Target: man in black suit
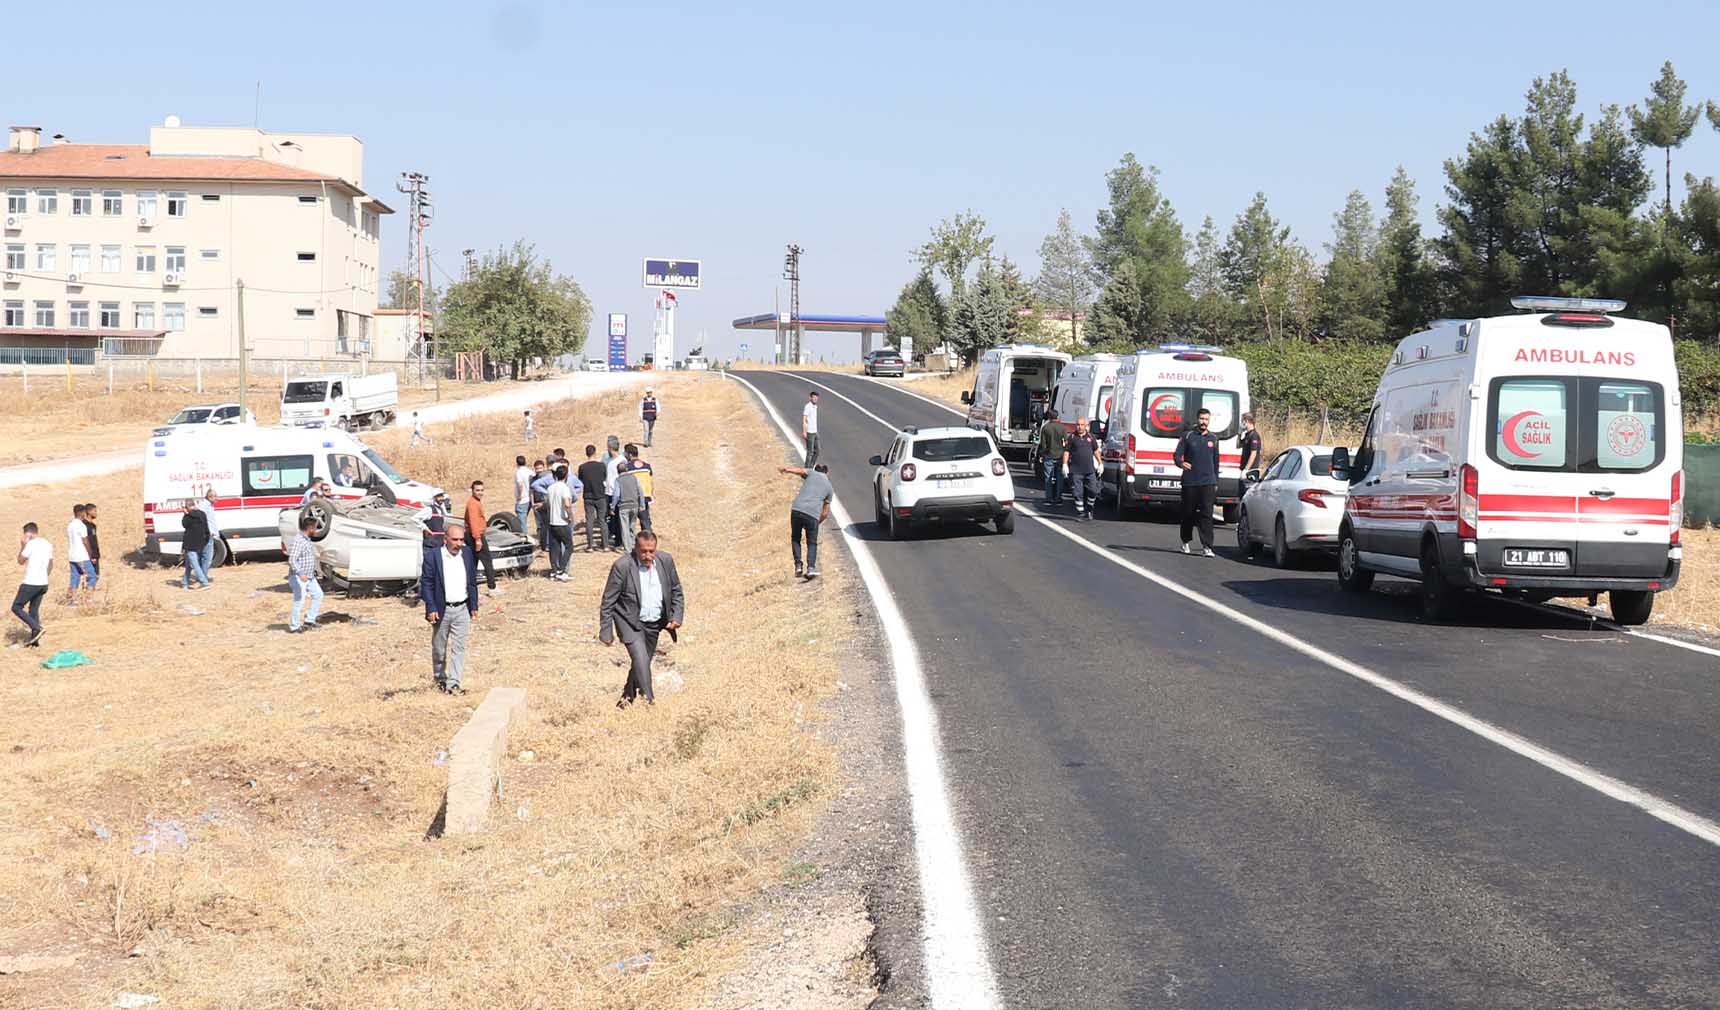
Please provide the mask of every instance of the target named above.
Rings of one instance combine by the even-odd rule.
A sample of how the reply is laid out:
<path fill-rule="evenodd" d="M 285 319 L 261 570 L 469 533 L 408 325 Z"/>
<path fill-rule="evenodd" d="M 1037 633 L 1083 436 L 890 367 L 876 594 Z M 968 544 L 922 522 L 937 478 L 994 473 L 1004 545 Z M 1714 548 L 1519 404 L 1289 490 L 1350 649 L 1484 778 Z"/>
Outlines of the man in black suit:
<path fill-rule="evenodd" d="M 637 533 L 632 553 L 617 559 L 610 569 L 601 600 L 599 640 L 609 647 L 618 636 L 630 654 L 630 672 L 617 707 L 624 707 L 641 694 L 648 703 L 654 703 L 651 664 L 661 632 L 667 630 L 673 640 L 684 619 L 684 593 L 672 556 L 658 550 L 657 536 L 648 530 Z"/>

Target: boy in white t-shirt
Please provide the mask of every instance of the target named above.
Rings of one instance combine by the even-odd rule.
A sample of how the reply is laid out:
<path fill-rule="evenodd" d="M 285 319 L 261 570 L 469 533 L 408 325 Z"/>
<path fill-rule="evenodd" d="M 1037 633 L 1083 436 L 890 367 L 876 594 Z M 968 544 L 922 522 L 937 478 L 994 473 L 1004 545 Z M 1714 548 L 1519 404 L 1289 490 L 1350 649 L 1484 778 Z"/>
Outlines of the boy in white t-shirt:
<path fill-rule="evenodd" d="M 73 517 L 67 527 L 68 547 L 67 558 L 69 569 L 68 604 L 75 606 L 77 593 L 81 583 L 86 589 L 95 589 L 96 577 L 88 542 L 89 531 L 84 522 L 85 507 L 82 503 L 73 506 Z"/>
<path fill-rule="evenodd" d="M 38 536 L 38 526 L 34 522 L 23 525 L 17 562 L 24 567 L 23 579 L 15 596 L 12 611 L 27 627 L 29 635 L 26 645 L 37 646 L 43 634 L 43 628 L 39 619 L 40 605 L 48 590 L 53 554 L 52 546 L 48 539 Z"/>

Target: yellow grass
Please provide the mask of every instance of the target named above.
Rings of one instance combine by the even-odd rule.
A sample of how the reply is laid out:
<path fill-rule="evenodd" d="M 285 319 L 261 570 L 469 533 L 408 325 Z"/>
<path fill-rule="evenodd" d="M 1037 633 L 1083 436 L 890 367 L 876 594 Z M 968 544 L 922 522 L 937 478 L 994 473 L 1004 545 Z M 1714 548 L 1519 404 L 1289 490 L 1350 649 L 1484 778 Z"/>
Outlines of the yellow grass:
<path fill-rule="evenodd" d="M 660 664 L 686 682 L 651 708 L 615 709 L 624 653 L 593 641 L 605 555 L 575 554 L 570 586 L 538 578 L 508 582 L 475 621 L 464 700 L 428 691 L 428 636 L 421 609 L 392 599 L 326 600 L 326 627 L 300 637 L 279 632 L 289 605 L 278 559 L 218 569 L 214 590 L 181 592 L 162 569 L 127 565 L 121 556 L 141 539 L 137 473 L 0 498 L 0 529 L 14 530 L 29 516 L 61 540 L 69 501 L 103 501 L 104 584 L 92 606 L 47 606 L 48 649 L 0 651 L 0 908 L 0 952 L 78 954 L 71 968 L 0 977 L 0 1006 L 106 1007 L 120 989 L 159 995 L 168 1008 L 696 1007 L 716 977 L 739 961 L 739 903 L 781 876 L 786 854 L 840 783 L 831 750 L 814 732 L 851 630 L 842 570 L 808 586 L 786 574 L 782 512 L 793 487 L 773 474 L 772 436 L 735 386 L 714 380 L 687 384 L 648 457 L 657 466 L 657 527 L 688 585 L 687 629 Z M 512 745 L 488 834 L 426 840 L 446 779 L 437 757 L 489 686 L 527 687 L 531 711 Z M 455 488 L 478 476 L 498 491 L 491 510 L 508 507 L 515 422 L 505 417 L 439 429 L 437 446 L 407 451 L 398 433 L 377 440 L 405 472 Z M 535 452 L 633 432 L 632 394 L 543 409 Z M 95 665 L 49 672 L 34 662 L 66 646 L 89 653 Z M 158 852 L 134 855 L 155 824 Z"/>

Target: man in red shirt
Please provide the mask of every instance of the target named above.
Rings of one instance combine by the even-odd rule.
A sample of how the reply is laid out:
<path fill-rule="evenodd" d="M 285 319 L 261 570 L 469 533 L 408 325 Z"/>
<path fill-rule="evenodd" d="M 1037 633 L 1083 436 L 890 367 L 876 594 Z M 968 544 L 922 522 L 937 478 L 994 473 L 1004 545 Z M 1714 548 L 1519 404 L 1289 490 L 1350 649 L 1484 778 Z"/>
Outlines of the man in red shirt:
<path fill-rule="evenodd" d="M 470 496 L 465 508 L 465 521 L 469 536 L 474 544 L 477 558 L 481 561 L 485 572 L 487 591 L 491 596 L 499 593 L 486 531 L 484 510 L 481 503 L 484 492 L 484 483 L 480 480 L 470 484 Z"/>

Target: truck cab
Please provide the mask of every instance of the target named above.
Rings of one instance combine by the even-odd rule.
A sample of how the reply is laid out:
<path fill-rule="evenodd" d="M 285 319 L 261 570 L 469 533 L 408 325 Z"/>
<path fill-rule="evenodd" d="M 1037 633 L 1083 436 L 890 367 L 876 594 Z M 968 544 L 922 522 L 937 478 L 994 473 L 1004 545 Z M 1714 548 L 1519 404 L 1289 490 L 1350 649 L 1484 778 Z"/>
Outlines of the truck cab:
<path fill-rule="evenodd" d="M 372 374 L 328 373 L 298 376 L 287 380 L 281 393 L 281 420 L 284 425 L 313 428 L 337 428 L 348 430 L 380 429 L 393 422 L 398 402 L 397 378 L 393 370 Z"/>

